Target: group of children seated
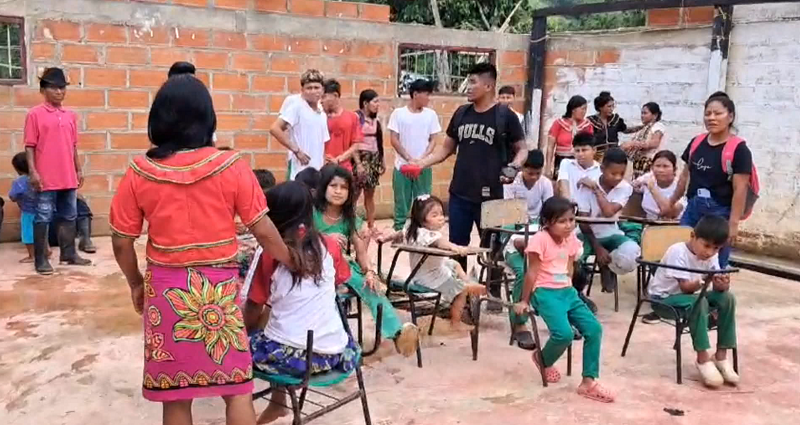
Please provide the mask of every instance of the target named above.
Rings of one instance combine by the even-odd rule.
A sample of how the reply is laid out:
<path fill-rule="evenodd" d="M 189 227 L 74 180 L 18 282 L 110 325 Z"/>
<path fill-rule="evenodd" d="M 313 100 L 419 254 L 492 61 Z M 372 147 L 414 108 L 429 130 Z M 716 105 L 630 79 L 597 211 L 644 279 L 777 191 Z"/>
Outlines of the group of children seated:
<path fill-rule="evenodd" d="M 506 198 L 526 199 L 530 221 L 539 228 L 526 245 L 518 238 L 508 243 L 504 260 L 516 274 L 510 314 L 514 337 L 521 348 L 535 349 L 526 325 L 528 309 L 534 308 L 551 333 L 546 345 L 532 356 L 536 367 L 542 369 L 548 382 L 558 382 L 561 376 L 554 364 L 577 335 L 584 337 L 583 378 L 576 392 L 601 403 L 614 401 L 613 393 L 598 383 L 602 327 L 593 312 L 597 310 L 581 292 L 586 280 L 577 275 L 591 254 L 600 267 L 604 288 L 611 291 L 618 275 L 634 272 L 640 252 L 640 225 L 616 221 L 576 226 L 576 216 L 617 218 L 635 190 L 642 193 L 642 207 L 649 218 L 674 219 L 682 212 L 681 203 L 669 204 L 675 190 L 676 158 L 668 150 L 654 156 L 652 171 L 630 184 L 625 180 L 628 158 L 619 148 L 608 149 L 601 164 L 596 163 L 592 137 L 577 134 L 574 141 L 574 158 L 562 161 L 555 186 L 542 172 L 544 159 L 541 151 L 532 150 L 519 176 L 504 189 Z M 355 212 L 355 185 L 350 172 L 332 163 L 318 171 L 308 167 L 295 180 L 274 186 L 274 178 L 266 170 L 255 170 L 268 201 L 270 217 L 289 248 L 296 267 L 294 271 L 272 260 L 267 254 L 254 255 L 255 242 L 245 240 L 242 275 L 251 277 L 245 314 L 255 366 L 264 372 L 302 376 L 306 371 L 306 331 L 314 330 L 312 373 L 353 370 L 361 350 L 346 333 L 338 313 L 335 294 L 354 293 L 376 317 L 379 305 L 383 311 L 380 331 L 384 338 L 392 340 L 398 353 L 411 356 L 418 344 L 419 330 L 412 323 L 402 323 L 366 253 L 370 235 Z M 727 277 L 714 277 L 713 289 L 690 319 L 690 329 L 703 382 L 711 387 L 739 381 L 725 353 L 735 346 L 734 302 Z M 444 258 L 430 259 L 421 266 L 414 283 L 442 294 L 442 301 L 450 305 L 451 323 L 457 330 L 471 329 L 460 320 L 468 297 L 485 295 L 485 286 L 473 282 L 457 262 Z M 446 222 L 443 201 L 429 194 L 415 198 L 404 230 L 381 236 L 380 241 L 395 241 L 465 253 L 468 248 L 452 244 L 440 233 Z M 709 270 L 719 268 L 716 254 L 728 239 L 727 221 L 710 215 L 696 225 L 690 241 L 669 247 L 663 263 Z M 648 287 L 649 295 L 673 306 L 691 306 L 702 286 L 702 276 L 659 268 Z M 284 394 L 275 392 L 268 407 L 258 420 L 263 424 L 287 413 L 282 407 Z M 708 327 L 709 307 L 717 310 L 718 341 L 716 354 L 709 354 Z M 415 266 L 423 256 L 411 254 L 410 265 Z M 527 274 L 523 274 L 523 259 L 528 258 Z"/>

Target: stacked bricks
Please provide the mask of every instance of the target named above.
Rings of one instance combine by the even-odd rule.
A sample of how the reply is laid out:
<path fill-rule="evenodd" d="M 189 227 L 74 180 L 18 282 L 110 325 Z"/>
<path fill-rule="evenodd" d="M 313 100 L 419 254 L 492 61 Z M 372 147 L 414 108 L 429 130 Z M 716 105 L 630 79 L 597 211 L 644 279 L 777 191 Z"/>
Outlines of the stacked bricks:
<path fill-rule="evenodd" d="M 97 234 L 106 234 L 110 202 L 129 161 L 148 148 L 147 127 L 149 106 L 173 63 L 184 59 L 197 65 L 197 75 L 210 89 L 217 114 L 217 144 L 245 152 L 253 168 L 268 168 L 282 181 L 286 170 L 286 151 L 268 133 L 285 97 L 300 90 L 299 75 L 306 68 L 316 68 L 341 82 L 344 106 L 350 110 L 357 108 L 357 97 L 361 90 L 372 88 L 384 98 L 381 115 L 385 129 L 391 109 L 404 105 L 408 100 L 397 97 L 397 46 L 404 41 L 374 42 L 361 38 L 305 38 L 283 33 L 274 34 L 227 31 L 210 28 L 124 25 L 96 20 L 38 20 L 27 18 L 28 37 L 26 42 L 29 61 L 28 85 L 0 86 L 0 193 L 7 194 L 16 175 L 10 163 L 11 157 L 24 149 L 22 130 L 26 111 L 41 102 L 37 77 L 46 66 L 63 66 L 70 81 L 64 106 L 79 114 L 79 154 L 87 180 L 80 193 L 86 197 L 97 219 Z M 389 7 L 377 5 L 311 0 L 213 0 L 171 0 L 152 3 L 173 3 L 173 7 L 239 9 L 251 14 L 282 13 L 289 19 L 298 14 L 326 19 L 366 20 L 371 25 L 389 25 Z M 502 83 L 515 85 L 521 94 L 524 85 L 526 52 L 497 50 L 496 55 Z M 387 132 L 385 138 L 387 172 L 382 179 L 377 198 L 379 217 L 389 217 L 392 210 L 391 172 L 394 156 Z M 439 114 L 444 129 L 457 106 L 465 102 L 463 96 L 433 96 L 431 105 Z M 19 209 L 10 203 L 5 207 L 2 240 L 18 239 Z M 446 198 L 453 165 L 452 160 L 434 169 L 434 193 Z"/>

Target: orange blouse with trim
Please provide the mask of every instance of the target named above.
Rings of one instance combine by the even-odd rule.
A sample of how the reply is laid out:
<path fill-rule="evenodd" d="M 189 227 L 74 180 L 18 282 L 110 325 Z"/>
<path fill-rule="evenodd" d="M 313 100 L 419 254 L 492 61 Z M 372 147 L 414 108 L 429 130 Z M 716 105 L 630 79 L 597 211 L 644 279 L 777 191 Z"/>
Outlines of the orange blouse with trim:
<path fill-rule="evenodd" d="M 143 156 L 134 158 L 112 201 L 109 220 L 112 232 L 118 236 L 136 239 L 141 234 L 144 220 L 148 221 L 147 261 L 155 265 L 182 267 L 193 265 L 212 265 L 233 262 L 237 253 L 236 231 L 234 217 L 239 214 L 243 223 L 249 227 L 265 216 L 268 210 L 265 197 L 250 166 L 235 151 L 221 151 L 211 147 L 179 152 L 165 159 L 156 160 Z"/>
<path fill-rule="evenodd" d="M 593 128 L 589 120 L 585 119 L 579 123 L 575 123 L 574 119 L 561 117 L 554 121 L 549 131 L 549 135 L 556 139 L 556 154 L 566 156 L 573 156 L 573 149 L 572 142 L 575 134 L 580 133 L 593 134 Z"/>

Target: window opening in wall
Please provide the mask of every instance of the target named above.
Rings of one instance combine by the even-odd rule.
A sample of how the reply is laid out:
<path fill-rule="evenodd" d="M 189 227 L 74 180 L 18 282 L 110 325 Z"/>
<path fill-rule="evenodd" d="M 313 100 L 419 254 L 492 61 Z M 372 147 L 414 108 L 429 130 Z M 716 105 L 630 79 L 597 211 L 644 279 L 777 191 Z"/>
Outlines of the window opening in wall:
<path fill-rule="evenodd" d="M 421 78 L 433 81 L 436 89 L 437 94 L 449 94 L 460 95 L 466 93 L 466 79 L 468 70 L 475 64 L 484 62 L 495 63 L 495 51 L 488 49 L 461 48 L 419 45 L 399 45 L 398 95 L 408 94 L 408 87 L 414 81 Z"/>
<path fill-rule="evenodd" d="M 24 36 L 24 27 L 23 18 L 0 16 L 0 83 L 10 84 L 13 83 L 24 83 L 26 74 L 25 63 Z"/>

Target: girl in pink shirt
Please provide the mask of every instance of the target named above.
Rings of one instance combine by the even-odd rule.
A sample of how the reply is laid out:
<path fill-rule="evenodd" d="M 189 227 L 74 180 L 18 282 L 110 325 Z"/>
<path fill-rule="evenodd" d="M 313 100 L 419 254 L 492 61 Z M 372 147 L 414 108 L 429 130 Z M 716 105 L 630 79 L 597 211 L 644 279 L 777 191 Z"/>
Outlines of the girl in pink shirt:
<path fill-rule="evenodd" d="M 575 261 L 582 253 L 582 245 L 575 235 L 575 205 L 565 198 L 556 196 L 549 199 L 543 204 L 540 215 L 541 230 L 531 238 L 525 251 L 528 257 L 528 267 L 521 299 L 514 307 L 515 312 L 520 315 L 525 313 L 531 305 L 543 319 L 550 333 L 550 337 L 545 346 L 534 351 L 532 358 L 537 368 L 544 368 L 545 379 L 550 383 L 558 382 L 562 377 L 554 364 L 573 341 L 572 325 L 584 336 L 582 381 L 577 390 L 579 395 L 602 402 L 613 402 L 614 398 L 610 391 L 599 385 L 596 381 L 599 375 L 599 363 L 602 329 L 600 324 L 570 283 Z"/>

